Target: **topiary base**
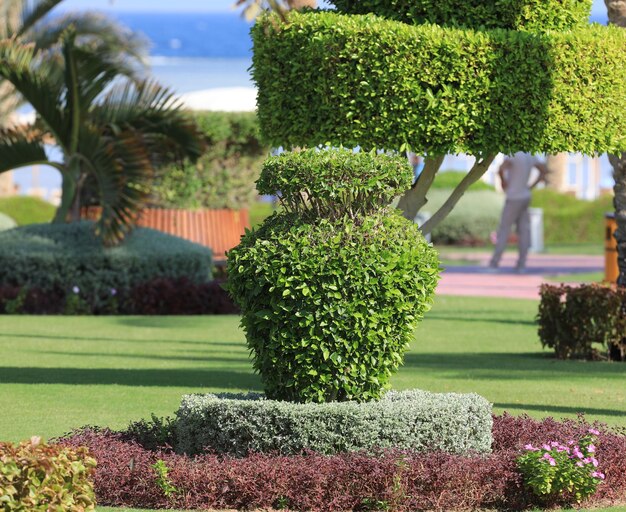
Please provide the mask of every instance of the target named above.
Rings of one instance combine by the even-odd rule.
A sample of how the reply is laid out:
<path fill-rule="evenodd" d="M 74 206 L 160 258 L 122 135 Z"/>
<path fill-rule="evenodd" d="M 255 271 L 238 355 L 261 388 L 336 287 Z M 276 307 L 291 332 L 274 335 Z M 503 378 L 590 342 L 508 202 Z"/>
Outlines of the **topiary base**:
<path fill-rule="evenodd" d="M 379 401 L 357 402 L 298 403 L 269 400 L 258 394 L 236 395 L 193 394 L 183 396 L 175 424 L 175 450 L 180 453 L 197 454 L 205 451 L 244 456 L 251 452 L 264 453 L 298 454 L 310 450 L 324 454 L 384 448 L 408 449 L 419 452 L 441 451 L 460 454 L 491 451 L 492 438 L 492 406 L 486 399 L 476 394 L 439 394 L 416 390 L 398 392 L 390 391 Z"/>

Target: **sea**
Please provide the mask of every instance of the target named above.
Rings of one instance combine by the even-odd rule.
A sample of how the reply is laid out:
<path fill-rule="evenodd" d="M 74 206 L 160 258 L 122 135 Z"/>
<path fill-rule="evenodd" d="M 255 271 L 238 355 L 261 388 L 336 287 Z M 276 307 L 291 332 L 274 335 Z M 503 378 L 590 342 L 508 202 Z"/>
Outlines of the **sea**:
<path fill-rule="evenodd" d="M 168 13 L 150 12 L 124 12 L 109 14 L 134 32 L 143 34 L 149 42 L 148 72 L 161 83 L 180 94 L 212 88 L 253 87 L 249 70 L 251 65 L 252 45 L 250 34 L 251 23 L 246 21 L 237 11 L 229 12 Z M 60 188 L 60 177 L 54 169 L 43 168 L 33 173 L 30 168 L 14 172 L 14 181 L 19 187 L 20 193 L 29 193 L 36 189 L 41 190 L 46 198 L 51 199 L 50 191 Z M 591 21 L 606 24 L 606 16 L 600 13 L 592 16 Z M 610 171 L 603 166 L 602 183 L 611 183 Z"/>

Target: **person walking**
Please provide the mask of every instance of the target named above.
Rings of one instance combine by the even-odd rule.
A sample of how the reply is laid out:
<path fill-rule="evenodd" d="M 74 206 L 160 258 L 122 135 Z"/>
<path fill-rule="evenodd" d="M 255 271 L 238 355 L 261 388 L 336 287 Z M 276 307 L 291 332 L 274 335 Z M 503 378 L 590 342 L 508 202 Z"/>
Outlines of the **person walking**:
<path fill-rule="evenodd" d="M 548 168 L 546 164 L 532 155 L 524 152 L 519 152 L 506 158 L 500 167 L 498 174 L 501 180 L 502 187 L 506 194 L 506 201 L 502 212 L 495 249 L 489 265 L 490 269 L 497 269 L 512 227 L 515 224 L 518 237 L 518 258 L 516 269 L 519 273 L 524 271 L 531 238 L 529 208 L 531 197 L 531 190 L 540 183 L 545 181 L 548 173 Z M 539 171 L 538 176 L 530 183 L 531 173 L 534 167 Z"/>

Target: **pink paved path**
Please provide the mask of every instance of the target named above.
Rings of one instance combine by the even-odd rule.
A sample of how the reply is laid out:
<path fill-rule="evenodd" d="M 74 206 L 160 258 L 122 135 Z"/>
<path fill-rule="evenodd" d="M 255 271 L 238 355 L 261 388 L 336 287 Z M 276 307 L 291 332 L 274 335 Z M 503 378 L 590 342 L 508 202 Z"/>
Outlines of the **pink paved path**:
<path fill-rule="evenodd" d="M 445 259 L 464 259 L 480 262 L 464 266 L 449 266 L 443 273 L 436 293 L 448 295 L 519 298 L 530 299 L 537 299 L 539 295 L 539 286 L 545 281 L 544 276 L 593 272 L 604 272 L 604 256 L 584 256 L 550 255 L 537 254 L 529 256 L 526 270 L 524 274 L 517 274 L 514 270 L 516 259 L 516 253 L 504 254 L 500 267 L 496 273 L 489 272 L 487 266 L 490 257 L 490 253 L 445 253 Z"/>

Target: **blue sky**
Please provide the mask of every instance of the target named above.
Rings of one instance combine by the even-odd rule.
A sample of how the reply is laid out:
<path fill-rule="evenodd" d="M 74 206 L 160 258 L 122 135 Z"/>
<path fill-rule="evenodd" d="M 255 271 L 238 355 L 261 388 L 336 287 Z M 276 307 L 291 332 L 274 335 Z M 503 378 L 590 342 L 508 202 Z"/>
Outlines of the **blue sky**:
<path fill-rule="evenodd" d="M 223 12 L 231 10 L 234 0 L 176 0 L 172 2 L 171 0 L 65 0 L 62 5 L 67 9 L 94 9 L 118 12 L 128 11 L 171 12 Z M 594 14 L 604 16 L 606 12 L 606 8 L 603 0 L 594 0 L 593 11 Z"/>

